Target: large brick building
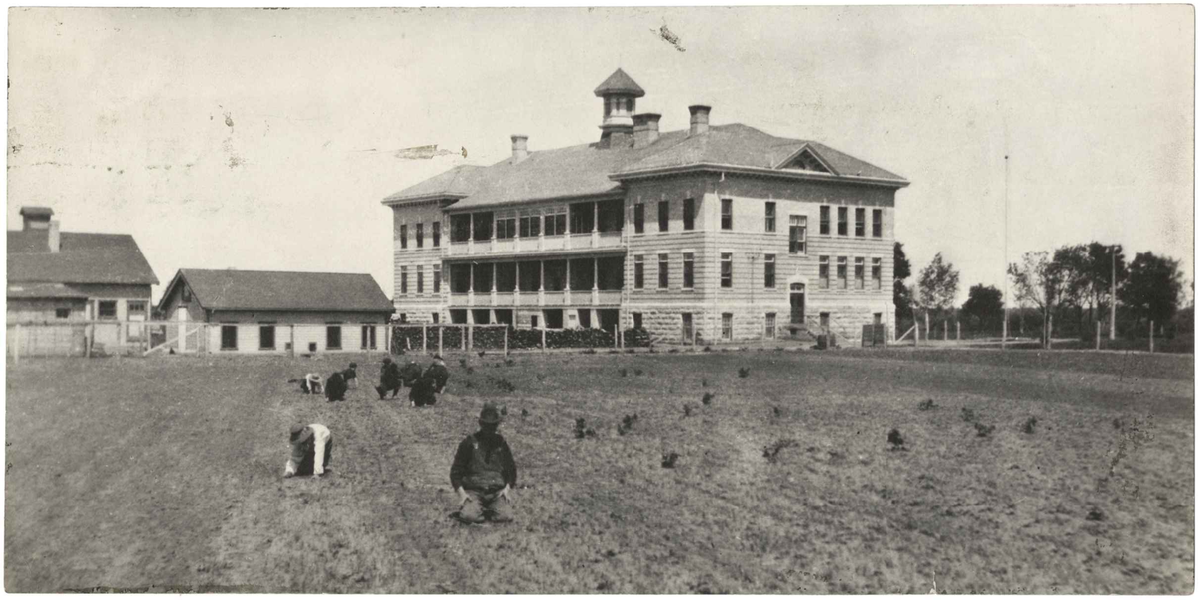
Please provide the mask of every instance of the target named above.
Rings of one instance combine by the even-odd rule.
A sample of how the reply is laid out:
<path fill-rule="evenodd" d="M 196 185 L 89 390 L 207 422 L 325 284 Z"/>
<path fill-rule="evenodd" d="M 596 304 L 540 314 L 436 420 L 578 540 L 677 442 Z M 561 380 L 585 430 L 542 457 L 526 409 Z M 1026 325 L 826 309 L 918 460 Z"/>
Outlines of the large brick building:
<path fill-rule="evenodd" d="M 892 324 L 891 280 L 895 192 L 909 184 L 904 178 L 814 141 L 780 138 L 742 124 L 709 125 L 710 106 L 690 105 L 690 129 L 660 133 L 658 114 L 635 113 L 635 103 L 645 92 L 620 68 L 594 91 L 603 103 L 600 141 L 552 150 L 528 151 L 526 135 L 512 135 L 512 157 L 488 167 L 461 166 L 383 199 L 394 215 L 395 308 L 408 322 L 511 323 L 520 328 L 643 327 L 662 340 L 732 341 L 828 331 L 858 339 L 865 323 Z"/>

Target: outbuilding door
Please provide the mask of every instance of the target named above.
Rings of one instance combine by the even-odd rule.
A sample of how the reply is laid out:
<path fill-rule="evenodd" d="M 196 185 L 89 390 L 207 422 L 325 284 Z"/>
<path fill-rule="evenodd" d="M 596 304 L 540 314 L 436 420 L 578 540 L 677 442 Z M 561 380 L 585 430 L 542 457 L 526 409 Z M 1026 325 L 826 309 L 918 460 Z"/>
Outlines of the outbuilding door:
<path fill-rule="evenodd" d="M 790 285 L 790 297 L 791 315 L 790 322 L 793 324 L 804 324 L 804 318 L 805 290 L 805 284 L 799 283 L 794 283 Z"/>

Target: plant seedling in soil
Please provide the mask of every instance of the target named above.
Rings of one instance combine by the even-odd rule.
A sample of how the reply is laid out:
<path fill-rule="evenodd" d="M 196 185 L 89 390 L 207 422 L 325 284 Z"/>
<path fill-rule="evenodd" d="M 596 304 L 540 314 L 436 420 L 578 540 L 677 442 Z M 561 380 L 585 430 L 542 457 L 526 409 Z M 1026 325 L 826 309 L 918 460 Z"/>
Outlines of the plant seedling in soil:
<path fill-rule="evenodd" d="M 715 396 L 712 392 L 706 392 L 703 396 L 701 400 L 703 404 L 707 406 L 711 404 Z"/>
<path fill-rule="evenodd" d="M 624 435 L 631 431 L 637 419 L 637 414 L 632 415 L 625 415 L 622 421 L 618 426 L 618 431 L 619 435 Z"/>
<path fill-rule="evenodd" d="M 702 379 L 702 387 L 708 387 L 708 383 L 707 379 Z"/>
<path fill-rule="evenodd" d="M 904 446 L 905 442 L 901 434 L 898 429 L 894 428 L 887 433 L 887 442 L 892 445 L 891 450 L 895 451 L 904 450 Z"/>
<path fill-rule="evenodd" d="M 1086 519 L 1092 521 L 1102 521 L 1105 517 L 1103 513 L 1100 509 L 1096 507 L 1092 507 L 1087 514 Z"/>
<path fill-rule="evenodd" d="M 692 414 L 692 405 L 688 404 L 685 403 L 683 406 L 685 418 L 691 416 Z"/>
<path fill-rule="evenodd" d="M 963 421 L 969 422 L 973 422 L 976 420 L 976 416 L 973 410 L 969 408 L 963 407 L 961 411 L 961 416 Z"/>
<path fill-rule="evenodd" d="M 1024 422 L 1022 429 L 1024 433 L 1031 434 L 1035 433 L 1035 427 L 1037 423 L 1037 417 L 1031 417 Z"/>
<path fill-rule="evenodd" d="M 984 425 L 980 423 L 975 423 L 974 425 L 977 433 L 977 437 L 988 437 L 995 429 L 995 425 Z"/>
<path fill-rule="evenodd" d="M 675 452 L 663 452 L 661 463 L 662 468 L 675 468 L 677 460 L 681 456 Z"/>
<path fill-rule="evenodd" d="M 460 358 L 459 361 L 460 366 L 465 368 L 466 366 L 467 368 L 467 359 L 465 358 Z"/>
<path fill-rule="evenodd" d="M 746 367 L 741 367 L 738 372 L 739 378 L 748 378 L 750 371 L 750 369 Z"/>
<path fill-rule="evenodd" d="M 504 392 L 509 393 L 515 391 L 516 387 L 513 383 L 506 378 L 501 378 L 498 380 L 496 380 L 496 384 L 497 388 Z"/>
<path fill-rule="evenodd" d="M 620 371 L 621 377 L 627 377 L 629 371 L 625 368 L 621 368 Z"/>
<path fill-rule="evenodd" d="M 634 375 L 637 376 L 641 376 L 643 373 L 644 372 L 640 369 L 635 369 L 634 371 Z"/>
<path fill-rule="evenodd" d="M 530 413 L 527 409 L 522 408 L 521 414 L 522 418 L 528 417 Z"/>
<path fill-rule="evenodd" d="M 938 407 L 931 398 L 925 400 L 918 404 L 918 409 L 924 411 L 930 410 L 934 409 Z"/>
<path fill-rule="evenodd" d="M 780 439 L 762 448 L 762 455 L 768 462 L 773 464 L 777 462 L 779 452 L 785 448 L 796 446 L 797 442 L 792 439 Z"/>
<path fill-rule="evenodd" d="M 576 439 L 583 439 L 587 437 L 596 437 L 596 431 L 592 428 L 586 426 L 585 418 L 577 418 L 575 421 L 575 427 L 574 432 Z"/>
<path fill-rule="evenodd" d="M 772 415 L 777 418 L 781 416 L 782 415 L 782 411 L 781 410 L 778 406 L 772 406 Z"/>

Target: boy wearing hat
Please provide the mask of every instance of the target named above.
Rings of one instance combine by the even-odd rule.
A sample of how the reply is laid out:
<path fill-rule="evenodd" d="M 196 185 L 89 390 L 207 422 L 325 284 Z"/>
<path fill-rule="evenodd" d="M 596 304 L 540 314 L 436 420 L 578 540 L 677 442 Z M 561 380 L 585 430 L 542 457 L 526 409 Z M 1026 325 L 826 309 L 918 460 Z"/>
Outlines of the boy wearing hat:
<path fill-rule="evenodd" d="M 314 423 L 309 425 L 296 424 L 291 427 L 290 434 L 291 454 L 286 464 L 284 474 L 285 478 L 295 475 L 311 475 L 315 478 L 323 474 L 328 469 L 332 456 L 332 437 L 330 431 L 323 425 Z M 320 461 L 315 460 L 318 456 L 322 457 Z"/>
<path fill-rule="evenodd" d="M 390 357 L 385 357 L 381 368 L 380 383 L 376 388 L 381 400 L 384 399 L 387 393 L 391 392 L 393 399 L 403 385 L 403 379 L 399 367 L 392 361 Z"/>
<path fill-rule="evenodd" d="M 424 372 L 423 377 L 428 378 L 432 380 L 435 393 L 442 393 L 449 378 L 449 373 L 440 354 L 433 357 L 433 363 Z"/>
<path fill-rule="evenodd" d="M 325 394 L 328 402 L 343 401 L 348 388 L 342 372 L 335 372 L 329 376 L 326 382 L 325 389 Z"/>
<path fill-rule="evenodd" d="M 350 389 L 357 389 L 357 362 L 350 362 L 348 368 L 342 372 L 343 378 Z"/>
<path fill-rule="evenodd" d="M 450 472 L 451 484 L 461 500 L 461 507 L 455 518 L 467 523 L 480 523 L 487 519 L 496 522 L 507 522 L 512 520 L 511 507 L 511 494 L 516 481 L 516 467 L 509 446 L 498 430 L 502 419 L 498 408 L 490 402 L 484 405 L 479 418 L 480 431 L 466 437 L 459 445 Z"/>

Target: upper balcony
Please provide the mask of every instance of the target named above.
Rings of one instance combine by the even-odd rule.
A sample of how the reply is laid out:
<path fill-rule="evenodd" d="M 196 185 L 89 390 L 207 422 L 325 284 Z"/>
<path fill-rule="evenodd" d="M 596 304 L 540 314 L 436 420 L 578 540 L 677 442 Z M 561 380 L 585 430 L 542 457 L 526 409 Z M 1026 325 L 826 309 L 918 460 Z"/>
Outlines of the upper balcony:
<path fill-rule="evenodd" d="M 624 201 L 620 199 L 601 201 L 581 202 L 531 209 L 502 212 L 485 211 L 450 215 L 450 241 L 445 254 L 452 257 L 561 252 L 617 250 L 622 248 L 624 222 Z"/>

